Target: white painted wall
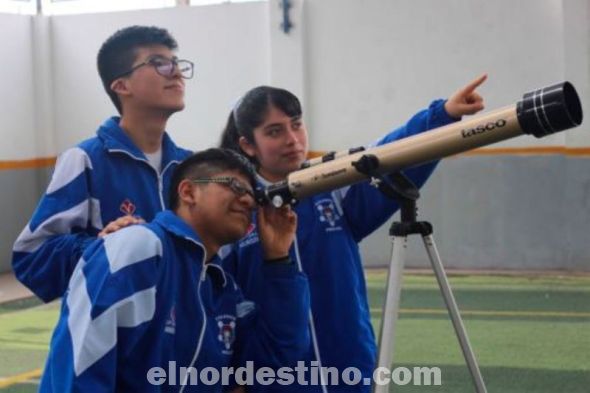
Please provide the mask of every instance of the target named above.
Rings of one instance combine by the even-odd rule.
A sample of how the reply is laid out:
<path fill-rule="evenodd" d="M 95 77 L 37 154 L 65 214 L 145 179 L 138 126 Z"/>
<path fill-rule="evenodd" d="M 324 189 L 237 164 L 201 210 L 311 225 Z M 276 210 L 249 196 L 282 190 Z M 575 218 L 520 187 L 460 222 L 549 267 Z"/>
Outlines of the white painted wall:
<path fill-rule="evenodd" d="M 197 149 L 215 144 L 231 106 L 244 91 L 258 84 L 269 83 L 290 88 L 304 100 L 312 150 L 342 149 L 371 141 L 405 120 L 436 97 L 445 97 L 481 72 L 489 72 L 489 79 L 481 89 L 490 110 L 514 103 L 527 91 L 566 79 L 575 84 L 585 104 L 590 101 L 590 6 L 587 0 L 500 0 L 495 2 L 456 0 L 441 1 L 341 0 L 294 0 L 291 12 L 294 28 L 287 36 L 279 29 L 281 12 L 277 1 L 94 14 L 42 17 L 0 14 L 0 31 L 6 39 L 1 58 L 3 66 L 0 113 L 4 121 L 5 143 L 0 149 L 0 160 L 53 155 L 93 134 L 98 124 L 115 111 L 102 89 L 96 70 L 95 57 L 100 44 L 116 29 L 132 24 L 154 24 L 168 28 L 179 41 L 180 55 L 196 62 L 196 78 L 187 84 L 187 108 L 171 118 L 169 129 L 179 143 Z M 503 142 L 504 146 L 565 145 L 573 147 L 590 145 L 590 133 L 568 132 L 540 140 L 525 137 Z"/>
<path fill-rule="evenodd" d="M 308 67 L 307 106 L 312 147 L 317 150 L 336 149 L 359 145 L 378 137 L 392 127 L 402 123 L 418 110 L 428 105 L 431 99 L 448 96 L 456 89 L 484 71 L 489 74 L 489 79 L 481 89 L 490 110 L 517 102 L 525 92 L 567 79 L 583 90 L 587 102 L 589 30 L 588 1 L 520 0 L 476 1 L 454 0 L 439 1 L 433 0 L 306 0 L 306 59 Z M 503 142 L 503 146 L 565 145 L 566 133 L 539 140 L 525 137 Z M 572 145 L 590 145 L 590 135 L 586 133 L 573 141 Z M 567 4 L 565 14 L 562 5 Z"/>
<path fill-rule="evenodd" d="M 57 144 L 57 135 L 55 125 L 56 118 L 54 110 L 55 93 L 53 73 L 55 66 L 53 53 L 52 20 L 50 17 L 42 16 L 34 16 L 32 30 L 32 50 L 33 60 L 32 64 L 33 68 L 32 76 L 34 81 L 34 94 L 35 112 L 33 116 L 34 122 L 34 128 L 28 132 L 34 135 L 36 141 L 36 157 L 50 157 L 54 156 L 61 151 L 56 148 Z M 44 181 L 39 186 L 45 187 Z M 35 156 L 25 156 L 25 158 L 30 158 Z"/>
<path fill-rule="evenodd" d="M 563 40 L 564 46 L 565 70 L 566 78 L 571 80 L 575 86 L 582 99 L 582 105 L 586 115 L 589 116 L 590 106 L 590 1 L 586 0 L 563 0 L 564 14 L 564 36 Z M 571 132 L 566 134 L 566 139 L 568 147 L 586 146 L 590 146 L 590 128 L 588 125 L 588 118 L 586 118 L 585 124 L 581 128 L 584 132 Z"/>
<path fill-rule="evenodd" d="M 33 71 L 33 17 L 20 15 L 0 14 L 0 33 L 2 48 L 0 55 L 0 117 L 1 121 L 0 132 L 0 160 L 16 160 L 26 157 L 36 157 L 36 140 L 34 134 L 36 109 L 35 105 L 34 92 L 35 73 Z"/>
<path fill-rule="evenodd" d="M 307 71 L 305 38 L 307 33 L 304 0 L 292 0 L 289 12 L 289 21 L 292 26 L 288 32 L 284 33 L 283 26 L 283 9 L 274 1 L 269 2 L 269 18 L 268 32 L 270 39 L 270 72 L 272 85 L 284 88 L 292 92 L 300 99 L 302 106 L 306 108 L 306 89 L 307 85 L 306 76 Z"/>

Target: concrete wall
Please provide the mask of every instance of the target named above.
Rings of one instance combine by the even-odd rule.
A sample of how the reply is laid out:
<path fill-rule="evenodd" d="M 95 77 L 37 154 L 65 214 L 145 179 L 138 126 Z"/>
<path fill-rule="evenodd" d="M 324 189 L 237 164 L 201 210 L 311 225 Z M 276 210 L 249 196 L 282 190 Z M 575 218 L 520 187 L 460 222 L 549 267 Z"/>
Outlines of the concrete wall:
<path fill-rule="evenodd" d="M 34 132 L 35 128 L 35 92 L 34 87 L 35 79 L 33 55 L 33 17 L 29 16 L 0 14 L 0 36 L 4 37 L 2 41 L 2 68 L 0 96 L 0 118 L 2 122 L 0 129 L 0 136 L 3 141 L 0 145 L 0 156 L 2 160 L 14 160 L 23 157 L 37 157 L 37 143 Z"/>
<path fill-rule="evenodd" d="M 0 36 L 7 38 L 2 40 L 2 68 L 0 96 L 0 118 L 2 122 L 0 129 L 0 161 L 13 161 L 25 157 L 36 157 L 38 153 L 37 141 L 34 133 L 36 105 L 34 87 L 33 34 L 33 17 L 17 15 L 0 14 Z M 5 169 L 0 171 L 1 202 L 3 217 L 0 227 L 0 271 L 8 270 L 8 260 L 13 241 L 24 225 L 31 213 L 31 209 L 37 202 L 39 191 L 35 170 L 17 170 L 8 164 Z"/>
<path fill-rule="evenodd" d="M 435 174 L 421 191 L 422 196 L 419 205 L 419 215 L 424 220 L 430 221 L 434 227 L 434 237 L 445 266 L 457 268 L 512 269 L 590 270 L 590 259 L 587 243 L 590 212 L 590 159 L 554 155 L 550 156 L 513 156 L 469 157 L 453 158 L 442 161 Z M 376 266 L 388 265 L 392 254 L 387 225 L 362 242 L 363 253 L 368 264 Z M 429 261 L 420 237 L 410 238 L 406 266 L 429 267 Z"/>
<path fill-rule="evenodd" d="M 578 53 L 568 58 L 564 57 L 565 44 L 574 45 L 564 30 L 569 21 L 565 19 L 562 2 L 529 0 L 471 1 L 454 0 L 441 2 L 424 0 L 412 1 L 370 0 L 306 0 L 307 28 L 306 54 L 309 81 L 306 92 L 309 97 L 311 140 L 315 149 L 343 148 L 368 138 L 376 138 L 394 126 L 400 124 L 416 111 L 427 106 L 432 98 L 446 97 L 482 72 L 488 72 L 489 79 L 481 90 L 486 99 L 487 108 L 493 109 L 514 103 L 527 91 L 568 78 L 577 85 L 587 85 L 587 69 L 566 73 L 566 61 L 577 64 L 580 56 L 579 48 L 571 48 Z M 505 142 L 502 146 L 562 145 L 568 136 L 564 132 L 536 142 L 523 138 Z M 588 38 L 576 37 L 576 42 L 585 42 L 587 58 Z M 590 134 L 578 142 L 589 145 Z M 577 26 L 588 26 L 579 19 Z"/>
<path fill-rule="evenodd" d="M 196 78 L 187 83 L 187 109 L 173 116 L 168 129 L 179 144 L 198 150 L 215 144 L 231 107 L 244 91 L 257 84 L 270 83 L 291 89 L 303 99 L 312 150 L 335 150 L 368 143 L 404 121 L 435 98 L 445 97 L 483 71 L 490 77 L 481 90 L 489 110 L 514 103 L 527 91 L 566 79 L 572 81 L 580 93 L 585 110 L 590 99 L 590 6 L 587 0 L 502 0 L 496 1 L 436 0 L 295 0 L 290 14 L 295 27 L 287 36 L 280 30 L 281 12 L 277 1 L 97 14 L 40 17 L 0 15 L 0 35 L 9 38 L 0 56 L 3 66 L 0 108 L 4 144 L 0 147 L 0 162 L 52 156 L 94 133 L 99 122 L 115 112 L 100 84 L 94 61 L 99 46 L 115 29 L 132 24 L 153 24 L 169 28 L 180 44 L 179 56 L 196 62 Z M 585 247 L 590 209 L 590 161 L 574 149 L 590 147 L 588 126 L 539 140 L 523 136 L 498 145 L 522 150 L 493 155 L 461 156 L 444 160 L 423 191 L 421 216 L 434 222 L 440 253 L 450 267 L 498 268 L 556 268 L 590 270 L 590 249 Z M 4 170 L 0 170 L 3 210 L 11 210 L 9 218 L 0 225 L 0 271 L 8 269 L 10 245 L 30 215 L 46 183 L 47 170 Z M 362 243 L 366 264 L 381 265 L 389 260 L 390 246 L 384 228 Z M 425 265 L 426 258 L 417 240 L 408 253 L 408 265 Z M 536 154 L 534 148 L 548 145 L 550 154 Z"/>

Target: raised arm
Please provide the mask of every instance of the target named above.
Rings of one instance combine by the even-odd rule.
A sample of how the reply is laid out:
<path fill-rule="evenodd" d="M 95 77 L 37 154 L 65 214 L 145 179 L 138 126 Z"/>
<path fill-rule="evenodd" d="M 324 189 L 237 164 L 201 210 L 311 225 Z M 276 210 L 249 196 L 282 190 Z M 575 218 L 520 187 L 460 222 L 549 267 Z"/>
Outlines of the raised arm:
<path fill-rule="evenodd" d="M 404 125 L 394 130 L 377 141 L 374 145 L 382 145 L 452 123 L 461 119 L 462 116 L 476 113 L 484 108 L 483 98 L 475 90 L 487 79 L 487 75 L 483 74 L 455 92 L 446 100 L 434 100 L 428 108 L 417 113 Z M 332 195 L 348 222 L 357 241 L 361 240 L 375 230 L 390 218 L 398 209 L 397 203 L 385 197 L 375 188 L 366 182 L 336 190 Z M 403 170 L 404 174 L 410 178 L 419 188 L 423 186 L 434 170 L 438 161 Z"/>
<path fill-rule="evenodd" d="M 238 317 L 241 311 L 256 308 L 256 312 L 245 313 L 240 317 L 237 363 L 243 364 L 247 361 L 253 361 L 257 367 L 267 366 L 275 368 L 294 364 L 309 349 L 310 341 L 308 326 L 310 307 L 308 280 L 289 256 L 289 250 L 294 238 L 297 224 L 296 215 L 288 206 L 278 209 L 268 206 L 258 211 L 258 229 L 265 259 L 260 272 L 264 280 L 264 295 L 261 302 L 257 305 L 242 298 L 238 307 Z M 250 303 L 250 308 L 243 306 Z"/>

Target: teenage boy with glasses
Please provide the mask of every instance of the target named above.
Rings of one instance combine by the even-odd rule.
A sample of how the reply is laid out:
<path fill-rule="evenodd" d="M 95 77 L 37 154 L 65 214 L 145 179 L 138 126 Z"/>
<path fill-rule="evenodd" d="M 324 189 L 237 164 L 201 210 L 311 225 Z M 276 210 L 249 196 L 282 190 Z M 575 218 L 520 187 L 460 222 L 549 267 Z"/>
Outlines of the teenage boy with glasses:
<path fill-rule="evenodd" d="M 175 169 L 170 188 L 170 210 L 160 212 L 150 224 L 131 226 L 93 242 L 85 251 L 74 272 L 64 299 L 39 391 L 45 393 L 88 392 L 220 392 L 238 384 L 252 383 L 238 377 L 238 367 L 272 367 L 293 366 L 311 344 L 307 326 L 309 311 L 309 290 L 306 277 L 288 257 L 295 234 L 298 217 L 289 209 L 259 208 L 257 230 L 261 245 L 261 291 L 266 295 L 257 303 L 245 299 L 232 277 L 222 269 L 218 252 L 223 245 L 235 242 L 246 234 L 250 227 L 255 203 L 252 193 L 254 171 L 243 157 L 229 150 L 209 149 L 189 157 Z M 234 367 L 236 380 L 232 374 L 226 367 Z"/>
<path fill-rule="evenodd" d="M 98 70 L 104 87 L 121 116 L 106 120 L 98 129 L 97 135 L 64 152 L 58 159 L 51 181 L 34 214 L 14 244 L 12 263 L 17 278 L 44 301 L 48 302 L 63 295 L 76 264 L 86 247 L 97 237 L 133 223 L 152 220 L 156 213 L 166 208 L 165 194 L 169 187 L 171 174 L 178 163 L 191 153 L 176 146 L 165 131 L 169 117 L 184 108 L 184 80 L 193 76 L 193 63 L 178 59 L 173 55 L 178 46 L 175 40 L 166 30 L 157 27 L 131 26 L 118 31 L 105 41 L 99 51 L 97 59 Z"/>

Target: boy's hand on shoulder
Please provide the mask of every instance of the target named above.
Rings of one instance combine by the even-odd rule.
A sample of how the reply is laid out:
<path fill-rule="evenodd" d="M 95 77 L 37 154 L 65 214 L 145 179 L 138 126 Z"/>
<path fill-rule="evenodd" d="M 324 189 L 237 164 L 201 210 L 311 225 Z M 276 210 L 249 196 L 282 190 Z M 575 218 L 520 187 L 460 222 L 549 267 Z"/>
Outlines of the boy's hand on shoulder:
<path fill-rule="evenodd" d="M 113 233 L 125 227 L 132 225 L 146 223 L 143 219 L 139 217 L 129 215 L 125 215 L 127 216 L 120 217 L 113 221 L 112 221 L 106 226 L 103 229 L 98 235 L 99 239 L 111 233 Z"/>

